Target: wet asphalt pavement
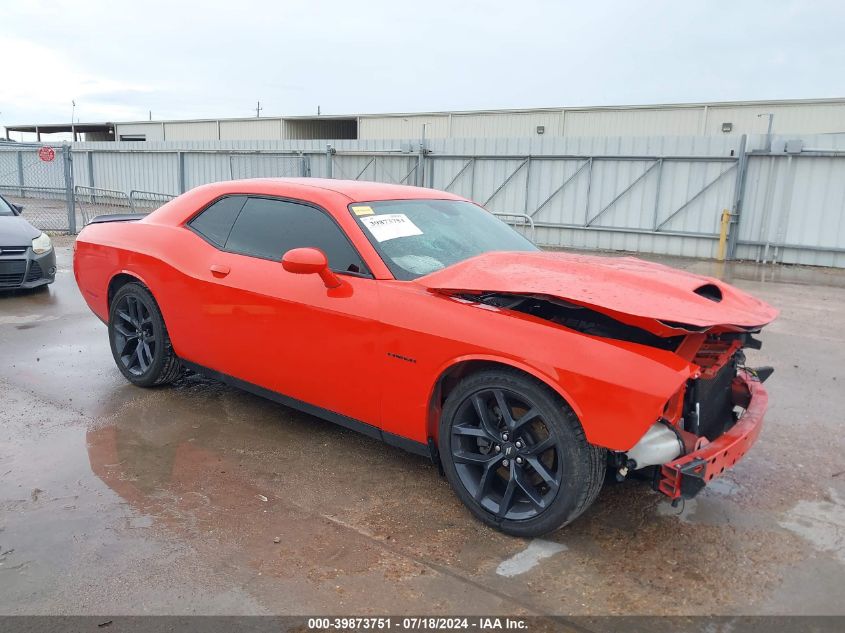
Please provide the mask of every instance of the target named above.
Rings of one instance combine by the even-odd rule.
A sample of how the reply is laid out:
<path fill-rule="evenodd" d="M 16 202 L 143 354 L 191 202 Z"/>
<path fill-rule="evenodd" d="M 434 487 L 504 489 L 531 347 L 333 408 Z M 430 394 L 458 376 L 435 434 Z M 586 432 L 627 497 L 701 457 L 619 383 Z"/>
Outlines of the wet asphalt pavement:
<path fill-rule="evenodd" d="M 194 375 L 174 387 L 149 390 L 129 386 L 113 364 L 104 327 L 85 306 L 70 271 L 70 241 L 60 238 L 58 279 L 48 290 L 0 296 L 0 614 L 265 614 L 393 614 L 414 613 L 507 614 L 845 614 L 845 440 L 845 271 L 718 264 L 685 260 L 670 262 L 700 273 L 720 275 L 781 308 L 782 316 L 763 333 L 764 350 L 749 353 L 749 365 L 774 365 L 767 422 L 758 443 L 738 466 L 682 508 L 673 508 L 646 485 L 632 481 L 604 488 L 596 504 L 572 525 L 539 542 L 510 538 L 473 521 L 429 462 L 331 424 Z"/>

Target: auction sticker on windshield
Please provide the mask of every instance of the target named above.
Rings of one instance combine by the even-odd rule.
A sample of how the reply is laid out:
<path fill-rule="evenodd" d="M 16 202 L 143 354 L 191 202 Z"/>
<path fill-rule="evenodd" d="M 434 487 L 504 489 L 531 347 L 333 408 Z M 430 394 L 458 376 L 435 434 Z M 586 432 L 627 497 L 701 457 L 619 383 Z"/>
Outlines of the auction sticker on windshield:
<path fill-rule="evenodd" d="M 382 242 L 401 237 L 420 235 L 424 233 L 404 214 L 384 214 L 361 217 L 360 220 L 378 242 Z"/>

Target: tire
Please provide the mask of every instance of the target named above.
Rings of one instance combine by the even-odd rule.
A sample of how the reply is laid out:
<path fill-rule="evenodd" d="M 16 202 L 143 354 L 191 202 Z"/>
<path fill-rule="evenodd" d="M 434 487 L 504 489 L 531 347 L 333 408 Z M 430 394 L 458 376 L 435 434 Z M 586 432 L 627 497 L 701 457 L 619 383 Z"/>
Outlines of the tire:
<path fill-rule="evenodd" d="M 606 450 L 588 443 L 578 419 L 565 401 L 545 385 L 516 370 L 484 370 L 464 378 L 449 395 L 444 404 L 439 425 L 438 449 L 445 474 L 454 491 L 471 512 L 483 522 L 512 536 L 535 537 L 551 532 L 573 521 L 593 503 L 602 487 L 606 466 Z"/>
<path fill-rule="evenodd" d="M 117 367 L 130 382 L 141 387 L 151 387 L 172 383 L 182 372 L 181 364 L 173 349 L 161 312 L 153 296 L 145 286 L 136 282 L 130 282 L 121 287 L 114 296 L 110 306 L 108 330 L 111 350 Z"/>

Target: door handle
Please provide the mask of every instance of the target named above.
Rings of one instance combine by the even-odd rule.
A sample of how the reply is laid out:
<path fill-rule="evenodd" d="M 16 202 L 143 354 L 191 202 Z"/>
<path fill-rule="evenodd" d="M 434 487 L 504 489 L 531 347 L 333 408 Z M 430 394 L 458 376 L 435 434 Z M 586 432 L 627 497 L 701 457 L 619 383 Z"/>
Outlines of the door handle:
<path fill-rule="evenodd" d="M 210 270 L 215 277 L 223 277 L 227 276 L 230 272 L 230 267 L 225 265 L 214 264 L 210 266 Z"/>

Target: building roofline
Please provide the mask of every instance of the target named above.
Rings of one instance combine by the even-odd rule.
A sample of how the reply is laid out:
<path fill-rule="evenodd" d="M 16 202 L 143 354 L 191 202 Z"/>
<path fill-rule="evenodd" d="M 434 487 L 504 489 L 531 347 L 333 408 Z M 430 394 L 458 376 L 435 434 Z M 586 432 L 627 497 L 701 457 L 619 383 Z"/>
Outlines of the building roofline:
<path fill-rule="evenodd" d="M 705 107 L 772 106 L 845 104 L 845 97 L 832 98 L 736 101 L 694 102 L 647 104 L 609 105 L 599 106 L 569 106 L 526 108 L 514 108 L 470 110 L 426 111 L 391 113 L 373 113 L 353 115 L 361 118 L 374 117 L 438 116 L 448 115 L 497 114 L 505 114 L 547 112 L 555 113 L 563 111 L 627 110 L 676 109 L 691 109 Z"/>
<path fill-rule="evenodd" d="M 542 112 L 606 110 L 652 109 L 716 107 L 798 105 L 845 104 L 845 97 L 829 98 L 768 100 L 697 102 L 590 106 L 569 106 L 458 110 L 447 110 L 404 112 L 386 112 L 341 114 L 261 116 L 260 119 L 283 120 L 303 120 L 348 119 L 384 117 L 434 116 L 485 114 L 508 114 Z M 167 119 L 152 121 L 154 123 L 245 121 L 255 120 L 256 117 L 226 117 L 222 118 L 186 119 Z M 123 121 L 117 123 L 147 123 L 151 121 Z"/>
<path fill-rule="evenodd" d="M 74 130 L 78 132 L 106 131 L 114 129 L 114 123 L 110 122 L 79 122 L 73 123 L 58 123 L 7 125 L 2 126 L 8 131 L 13 132 L 34 132 L 38 131 L 45 133 L 72 132 Z"/>
<path fill-rule="evenodd" d="M 544 112 L 549 113 L 593 111 L 648 110 L 735 107 L 749 106 L 753 107 L 845 104 L 845 97 L 828 98 L 765 100 L 726 101 L 615 105 L 591 106 L 572 106 L 462 110 L 366 113 L 351 114 L 289 115 L 253 117 L 233 117 L 178 119 L 134 120 L 99 123 L 78 123 L 73 127 L 82 132 L 84 127 L 99 127 L 104 128 L 125 124 L 149 124 L 239 122 L 259 120 L 276 121 L 353 120 L 372 118 L 395 118 L 425 116 L 478 115 L 536 113 Z M 36 125 L 42 132 L 46 132 L 51 128 L 67 128 L 58 131 L 70 131 L 70 123 L 61 124 L 41 124 L 11 125 L 3 126 L 10 131 L 35 131 Z"/>

